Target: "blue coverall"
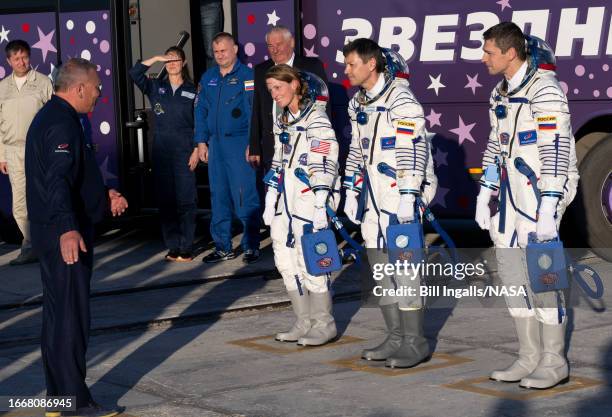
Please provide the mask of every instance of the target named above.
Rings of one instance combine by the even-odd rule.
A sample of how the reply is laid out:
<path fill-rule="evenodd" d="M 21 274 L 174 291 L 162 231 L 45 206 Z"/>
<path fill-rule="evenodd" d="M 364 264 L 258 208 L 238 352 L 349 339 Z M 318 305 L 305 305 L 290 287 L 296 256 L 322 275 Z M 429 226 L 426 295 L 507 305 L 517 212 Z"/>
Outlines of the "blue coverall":
<path fill-rule="evenodd" d="M 86 372 L 86 358 L 90 321 L 89 293 L 93 262 L 93 250 L 94 224 L 102 220 L 109 209 L 108 194 L 98 167 L 91 144 L 86 140 L 78 114 L 67 101 L 55 95 L 41 108 L 31 123 L 26 142 L 25 168 L 27 180 L 26 189 L 28 213 L 31 224 L 33 248 L 39 258 L 43 288 L 43 316 L 41 340 L 41 350 L 48 396 L 76 396 L 76 408 L 88 406 L 93 400 L 85 382 Z M 60 236 L 69 231 L 78 231 L 85 242 L 87 252 L 79 252 L 79 261 L 69 266 L 63 259 L 60 246 Z"/>
<path fill-rule="evenodd" d="M 244 250 L 255 250 L 259 248 L 260 204 L 256 186 L 256 173 L 245 160 L 245 152 L 249 142 L 249 130 L 254 86 L 253 81 L 253 71 L 238 60 L 229 73 L 222 77 L 218 66 L 213 67 L 204 73 L 198 87 L 198 96 L 195 107 L 195 142 L 208 144 L 209 150 L 209 172 L 212 206 L 211 234 L 218 251 L 231 251 L 231 223 L 233 210 L 243 224 L 244 232 L 241 244 Z"/>
<path fill-rule="evenodd" d="M 147 66 L 138 61 L 129 71 L 131 77 L 142 92 L 148 96 L 155 118 L 155 128 L 153 148 L 153 172 L 164 240 L 168 249 L 191 253 L 194 236 L 197 205 L 197 197 L 195 175 L 189 170 L 188 162 L 195 145 L 193 141 L 193 106 L 197 92 L 194 84 L 187 80 L 173 93 L 171 85 L 167 78 L 162 80 L 150 79 L 146 76 Z"/>

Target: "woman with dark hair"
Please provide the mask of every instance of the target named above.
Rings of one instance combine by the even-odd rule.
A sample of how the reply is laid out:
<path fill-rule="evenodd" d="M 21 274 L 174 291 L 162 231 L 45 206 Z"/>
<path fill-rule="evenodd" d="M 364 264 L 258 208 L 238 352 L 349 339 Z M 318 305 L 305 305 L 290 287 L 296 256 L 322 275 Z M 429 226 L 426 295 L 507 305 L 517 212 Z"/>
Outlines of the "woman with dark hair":
<path fill-rule="evenodd" d="M 194 120 L 193 115 L 194 102 L 197 92 L 189 74 L 184 52 L 180 47 L 169 47 L 165 53 L 137 63 L 130 70 L 130 75 L 138 87 L 149 99 L 155 119 L 154 123 L 155 129 L 153 147 L 153 172 L 164 241 L 168 249 L 165 259 L 169 261 L 186 262 L 193 260 L 192 247 L 195 229 L 196 205 L 197 194 L 194 171 L 198 163 L 197 148 L 193 141 Z M 164 62 L 167 76 L 160 80 L 147 78 L 146 71 L 156 62 Z"/>
<path fill-rule="evenodd" d="M 271 226 L 271 236 L 276 266 L 282 276 L 297 319 L 291 331 L 276 334 L 276 341 L 297 342 L 301 345 L 322 345 L 335 338 L 337 332 L 332 310 L 329 275 L 315 276 L 309 274 L 306 269 L 301 244 L 304 225 L 311 224 L 316 231 L 328 227 L 326 208 L 328 204 L 335 209 L 339 202 L 338 159 L 339 146 L 330 122 L 325 111 L 328 93 L 324 82 L 313 74 L 302 72 L 283 64 L 272 67 L 266 74 L 266 85 L 278 108 L 283 110 L 274 123 L 275 150 L 271 169 L 264 180 L 269 185 L 265 200 L 264 223 Z"/>

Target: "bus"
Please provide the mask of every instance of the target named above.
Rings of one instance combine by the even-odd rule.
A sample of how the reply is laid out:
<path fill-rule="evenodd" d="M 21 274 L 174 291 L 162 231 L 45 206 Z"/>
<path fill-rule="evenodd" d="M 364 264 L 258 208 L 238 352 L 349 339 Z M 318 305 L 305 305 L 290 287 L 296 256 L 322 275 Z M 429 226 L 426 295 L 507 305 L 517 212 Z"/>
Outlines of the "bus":
<path fill-rule="evenodd" d="M 557 56 L 557 75 L 569 100 L 581 178 L 578 195 L 570 208 L 573 223 L 596 253 L 612 260 L 612 45 L 612 10 L 608 0 L 542 0 L 536 4 L 528 0 L 473 0 L 467 3 L 450 0 L 428 2 L 380 0 L 374 8 L 370 0 L 286 0 L 264 1 L 224 0 L 225 29 L 235 34 L 239 42 L 241 59 L 251 67 L 268 58 L 264 35 L 271 26 L 284 25 L 296 34 L 296 53 L 320 58 L 328 75 L 333 124 L 345 156 L 350 139 L 350 128 L 346 111 L 348 101 L 354 92 L 343 73 L 342 45 L 354 38 L 366 37 L 399 52 L 409 64 L 411 88 L 424 107 L 428 130 L 433 136 L 433 155 L 439 188 L 431 209 L 441 218 L 469 218 L 473 216 L 482 156 L 489 133 L 488 97 L 499 78 L 489 76 L 482 62 L 482 32 L 500 21 L 513 21 L 526 32 L 546 40 Z M 141 121 L 149 110 L 147 101 L 135 91 L 127 76 L 127 70 L 136 59 L 158 53 L 177 40 L 182 30 L 193 34 L 185 49 L 197 80 L 204 69 L 198 0 L 96 0 L 85 2 L 70 0 L 4 0 L 0 16 L 0 29 L 12 30 L 9 36 L 29 34 L 31 45 L 46 39 L 54 29 L 55 48 L 46 47 L 47 59 L 42 56 L 44 42 L 33 49 L 33 59 L 43 59 L 38 64 L 45 72 L 58 57 L 83 56 L 98 64 L 105 84 L 103 96 L 91 118 L 99 162 L 108 184 L 119 186 L 139 211 L 152 207 L 147 129 L 153 128 Z M 6 224 L 9 213 L 6 178 L 0 178 L 1 208 Z M 201 168 L 198 183 L 202 208 L 208 200 L 205 170 Z M 47 20 L 35 29 L 34 17 L 25 20 L 28 15 Z M 32 32 L 23 32 L 26 23 Z"/>

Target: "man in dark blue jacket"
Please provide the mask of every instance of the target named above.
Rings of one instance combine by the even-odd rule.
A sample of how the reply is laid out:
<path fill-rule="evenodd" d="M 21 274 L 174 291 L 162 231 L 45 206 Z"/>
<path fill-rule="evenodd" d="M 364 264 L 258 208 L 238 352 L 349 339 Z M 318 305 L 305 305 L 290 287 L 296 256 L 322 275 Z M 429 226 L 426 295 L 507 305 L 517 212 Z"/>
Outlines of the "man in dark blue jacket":
<path fill-rule="evenodd" d="M 90 323 L 89 304 L 90 281 L 93 264 L 93 225 L 104 217 L 109 208 L 113 215 L 123 214 L 128 202 L 116 191 L 106 189 L 90 143 L 85 138 L 79 115 L 91 112 L 100 93 L 100 82 L 95 65 L 84 59 L 72 58 L 59 69 L 55 82 L 55 95 L 42 108 L 34 118 L 27 134 L 25 167 L 26 173 L 27 206 L 31 224 L 33 248 L 39 257 L 43 284 L 43 321 L 41 348 L 48 396 L 76 396 L 76 415 L 106 417 L 117 415 L 118 410 L 106 410 L 94 402 L 85 381 L 86 373 L 86 353 Z M 69 415 L 59 411 L 49 410 L 46 417 Z"/>
<path fill-rule="evenodd" d="M 238 48 L 232 35 L 222 32 L 213 37 L 213 49 L 217 65 L 204 73 L 198 87 L 199 91 L 195 108 L 195 137 L 201 161 L 209 163 L 209 175 L 212 205 L 211 234 L 216 246 L 216 251 L 205 257 L 202 261 L 210 263 L 231 259 L 235 257 L 231 242 L 231 224 L 233 211 L 241 221 L 244 229 L 242 244 L 245 263 L 253 263 L 259 259 L 259 244 L 260 204 L 256 186 L 256 172 L 245 160 L 244 156 L 248 145 L 248 137 L 254 86 L 253 71 L 237 59 Z"/>

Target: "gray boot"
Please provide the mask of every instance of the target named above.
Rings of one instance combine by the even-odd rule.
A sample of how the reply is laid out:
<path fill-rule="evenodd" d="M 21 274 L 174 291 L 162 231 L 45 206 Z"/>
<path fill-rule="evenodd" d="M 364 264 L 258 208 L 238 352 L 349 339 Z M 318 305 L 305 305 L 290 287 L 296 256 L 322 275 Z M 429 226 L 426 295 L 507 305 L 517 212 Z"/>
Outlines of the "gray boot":
<path fill-rule="evenodd" d="M 431 355 L 428 342 L 424 335 L 423 327 L 424 313 L 423 309 L 408 311 L 399 311 L 400 318 L 402 339 L 400 347 L 386 360 L 385 366 L 393 368 L 405 368 L 412 367 L 428 359 Z"/>
<path fill-rule="evenodd" d="M 372 360 L 376 361 L 385 360 L 400 348 L 402 340 L 401 326 L 400 319 L 400 313 L 397 302 L 396 304 L 382 305 L 380 307 L 388 331 L 386 339 L 379 345 L 371 349 L 366 349 L 362 351 L 362 358 L 368 360 Z"/>
<path fill-rule="evenodd" d="M 337 331 L 334 319 L 332 315 L 332 301 L 330 292 L 316 293 L 310 292 L 310 318 L 315 321 L 310 330 L 303 336 L 298 339 L 298 345 L 313 346 L 323 345 L 336 337 Z"/>
<path fill-rule="evenodd" d="M 290 298 L 293 310 L 297 318 L 291 330 L 287 332 L 277 333 L 274 340 L 286 342 L 295 342 L 309 331 L 311 327 L 310 312 L 310 297 L 308 291 L 304 291 L 304 295 L 300 295 L 299 290 L 287 291 Z"/>
<path fill-rule="evenodd" d="M 565 323 L 554 325 L 541 324 L 542 328 L 542 354 L 540 360 L 535 369 L 530 375 L 521 379 L 519 386 L 526 388 L 545 389 L 551 388 L 561 383 L 566 383 L 569 379 L 569 370 L 567 361 L 565 357 L 565 336 L 566 324 Z"/>
<path fill-rule="evenodd" d="M 540 326 L 535 316 L 526 318 L 514 318 L 519 344 L 518 358 L 511 366 L 506 369 L 492 372 L 490 379 L 505 382 L 517 382 L 534 371 L 540 359 Z"/>

